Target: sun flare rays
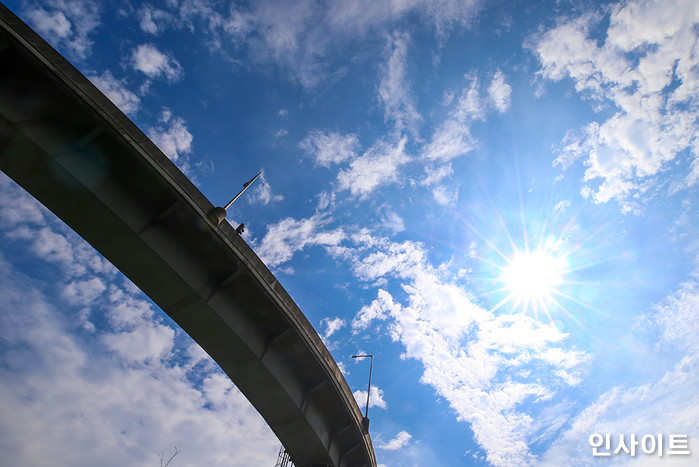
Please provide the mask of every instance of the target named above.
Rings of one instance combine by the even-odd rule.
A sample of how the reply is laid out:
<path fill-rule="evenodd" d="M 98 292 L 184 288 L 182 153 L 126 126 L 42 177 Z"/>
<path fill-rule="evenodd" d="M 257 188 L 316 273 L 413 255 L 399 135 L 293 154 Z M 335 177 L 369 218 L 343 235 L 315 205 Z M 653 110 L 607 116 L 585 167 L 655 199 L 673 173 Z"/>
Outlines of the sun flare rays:
<path fill-rule="evenodd" d="M 531 251 L 516 251 L 507 260 L 505 265 L 500 267 L 500 273 L 496 280 L 501 286 L 500 290 L 505 293 L 505 303 L 511 303 L 512 309 L 520 309 L 525 312 L 530 309 L 536 314 L 542 310 L 548 312 L 558 304 L 555 296 L 559 293 L 558 289 L 564 282 L 566 274 L 569 268 L 567 258 L 546 249 L 542 248 Z"/>

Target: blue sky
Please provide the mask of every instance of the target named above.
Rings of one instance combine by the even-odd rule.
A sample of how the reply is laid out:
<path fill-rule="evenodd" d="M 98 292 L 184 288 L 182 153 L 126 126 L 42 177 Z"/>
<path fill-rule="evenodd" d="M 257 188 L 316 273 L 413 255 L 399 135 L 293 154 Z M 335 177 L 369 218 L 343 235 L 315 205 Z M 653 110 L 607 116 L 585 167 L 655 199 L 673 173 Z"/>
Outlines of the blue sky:
<path fill-rule="evenodd" d="M 699 436 L 699 260 L 697 189 L 699 178 L 699 7 L 694 0 L 601 2 L 440 0 L 369 1 L 156 1 L 42 0 L 4 3 L 60 51 L 136 123 L 215 205 L 224 205 L 261 168 L 264 176 L 228 211 L 231 224 L 246 223 L 244 237 L 282 283 L 323 338 L 363 409 L 369 362 L 349 358 L 357 352 L 375 354 L 369 419 L 378 462 L 386 466 L 461 465 L 693 465 L 693 456 L 642 454 L 594 458 L 588 441 L 591 434 L 687 434 L 692 451 Z M 180 451 L 171 465 L 274 465 L 279 443 L 259 415 L 199 347 L 111 265 L 2 174 L 0 181 L 0 352 L 0 448 L 8 465 L 157 465 L 159 452 Z"/>

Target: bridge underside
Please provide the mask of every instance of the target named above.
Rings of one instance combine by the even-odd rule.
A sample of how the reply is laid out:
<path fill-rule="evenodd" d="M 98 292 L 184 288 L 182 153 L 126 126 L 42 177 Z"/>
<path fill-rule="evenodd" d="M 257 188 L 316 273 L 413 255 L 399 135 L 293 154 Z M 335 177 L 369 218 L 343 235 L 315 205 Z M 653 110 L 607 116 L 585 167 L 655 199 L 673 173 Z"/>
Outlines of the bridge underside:
<path fill-rule="evenodd" d="M 370 435 L 362 429 L 362 415 L 338 367 L 309 322 L 267 268 L 227 222 L 215 227 L 205 215 L 214 207 L 161 151 L 79 72 L 0 3 L 0 168 L 65 222 L 135 283 L 212 357 L 260 413 L 289 452 L 296 466 L 334 465 L 338 467 L 376 466 Z"/>

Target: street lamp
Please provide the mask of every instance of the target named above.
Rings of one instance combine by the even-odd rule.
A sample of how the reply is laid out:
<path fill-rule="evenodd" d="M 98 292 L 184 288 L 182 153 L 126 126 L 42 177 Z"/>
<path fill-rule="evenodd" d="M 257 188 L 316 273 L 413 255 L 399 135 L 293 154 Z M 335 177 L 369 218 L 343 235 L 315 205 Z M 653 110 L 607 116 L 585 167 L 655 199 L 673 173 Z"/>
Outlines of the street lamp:
<path fill-rule="evenodd" d="M 373 365 L 373 355 L 353 355 L 352 358 L 371 358 L 370 367 L 369 380 L 367 394 L 367 400 L 366 404 L 365 415 L 362 422 L 364 429 L 368 432 L 369 423 L 368 414 L 369 402 L 371 385 L 371 381 Z"/>
<path fill-rule="evenodd" d="M 262 173 L 261 170 L 256 176 L 249 181 L 243 184 L 243 187 L 237 195 L 224 207 L 216 207 L 209 212 L 208 215 L 209 220 L 217 226 L 221 224 L 227 215 L 227 211 L 230 207 L 247 189 Z M 244 230 L 244 224 L 241 223 L 236 229 L 237 234 L 241 234 Z"/>

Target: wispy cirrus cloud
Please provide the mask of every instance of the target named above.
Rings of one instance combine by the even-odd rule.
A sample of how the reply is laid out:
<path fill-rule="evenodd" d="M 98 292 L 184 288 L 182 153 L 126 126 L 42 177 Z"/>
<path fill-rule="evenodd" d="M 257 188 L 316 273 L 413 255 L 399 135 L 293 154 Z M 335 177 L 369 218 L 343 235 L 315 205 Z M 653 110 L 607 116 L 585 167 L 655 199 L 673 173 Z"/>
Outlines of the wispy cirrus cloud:
<path fill-rule="evenodd" d="M 425 177 L 419 182 L 424 186 L 431 186 L 434 200 L 442 206 L 454 205 L 458 198 L 458 187 L 439 184 L 453 173 L 451 161 L 467 154 L 478 148 L 480 144 L 470 131 L 474 120 L 484 120 L 494 110 L 503 113 L 510 107 L 511 86 L 507 84 L 505 74 L 498 69 L 494 74 L 485 92 L 487 97 L 483 96 L 483 90 L 478 77 L 473 74 L 467 75 L 468 85 L 463 88 L 457 98 L 456 93 L 451 93 L 445 103 L 452 106 L 445 120 L 435 127 L 429 140 L 421 149 L 420 160 L 424 162 Z"/>
<path fill-rule="evenodd" d="M 396 3 L 373 2 L 369 0 L 361 0 L 356 2 L 349 3 L 340 1 L 329 2 L 332 20 L 339 27 L 361 32 L 367 28 L 375 25 L 398 20 L 411 13 L 417 13 L 423 22 L 436 30 L 438 34 L 447 34 L 454 26 L 463 26 L 468 27 L 481 7 L 481 2 L 477 0 L 464 1 L 454 0 L 448 0 L 437 3 L 427 0 L 412 0 Z"/>
<path fill-rule="evenodd" d="M 435 128 L 429 143 L 423 147 L 421 158 L 431 162 L 440 163 L 445 163 L 469 153 L 478 147 L 478 143 L 471 133 L 471 126 L 474 121 L 485 120 L 488 114 L 494 109 L 501 113 L 508 109 L 511 92 L 511 88 L 506 82 L 506 78 L 503 72 L 498 70 L 494 75 L 487 89 L 487 98 L 482 95 L 482 86 L 478 77 L 472 74 L 465 76 L 469 83 L 460 92 L 457 99 L 455 94 L 449 102 L 453 104 L 446 119 Z M 423 183 L 428 185 L 437 182 L 450 171 L 450 166 L 440 165 L 435 167 L 428 165 L 428 176 Z"/>
<path fill-rule="evenodd" d="M 447 162 L 470 152 L 478 146 L 475 140 L 471 135 L 470 125 L 455 119 L 449 119 L 439 126 L 434 133 L 430 142 L 423 153 L 424 158 L 431 161 L 442 162 Z M 443 174 L 448 170 L 440 168 L 431 172 L 432 177 L 425 178 L 430 182 L 437 179 L 436 174 Z"/>
<path fill-rule="evenodd" d="M 388 52 L 388 57 L 381 70 L 378 94 L 383 106 L 386 121 L 392 123 L 397 134 L 400 135 L 407 132 L 417 137 L 419 125 L 422 119 L 417 110 L 411 93 L 407 67 L 408 47 L 410 40 L 408 33 L 396 33 L 389 39 Z"/>
<path fill-rule="evenodd" d="M 501 113 L 505 112 L 509 108 L 510 103 L 512 88 L 505 80 L 505 74 L 499 70 L 494 73 L 491 83 L 488 88 L 488 94 L 491 101 L 498 112 Z"/>
<path fill-rule="evenodd" d="M 289 72 L 291 78 L 307 89 L 313 89 L 342 76 L 346 71 L 331 64 L 332 51 L 368 34 L 381 35 L 387 26 L 392 26 L 413 14 L 442 38 L 457 26 L 468 26 L 482 6 L 481 0 L 447 0 L 436 3 L 425 0 L 411 0 L 400 2 L 376 2 L 365 0 L 359 2 L 296 0 L 280 3 L 269 0 L 262 0 L 248 4 L 234 4 L 225 12 L 218 11 L 209 2 L 195 1 L 173 1 L 165 8 L 158 9 L 147 6 L 137 11 L 142 30 L 154 34 L 168 27 L 194 29 L 194 23 L 202 24 L 199 28 L 208 32 L 212 48 L 221 51 L 244 48 L 249 52 L 251 59 L 260 64 L 274 62 Z"/>

